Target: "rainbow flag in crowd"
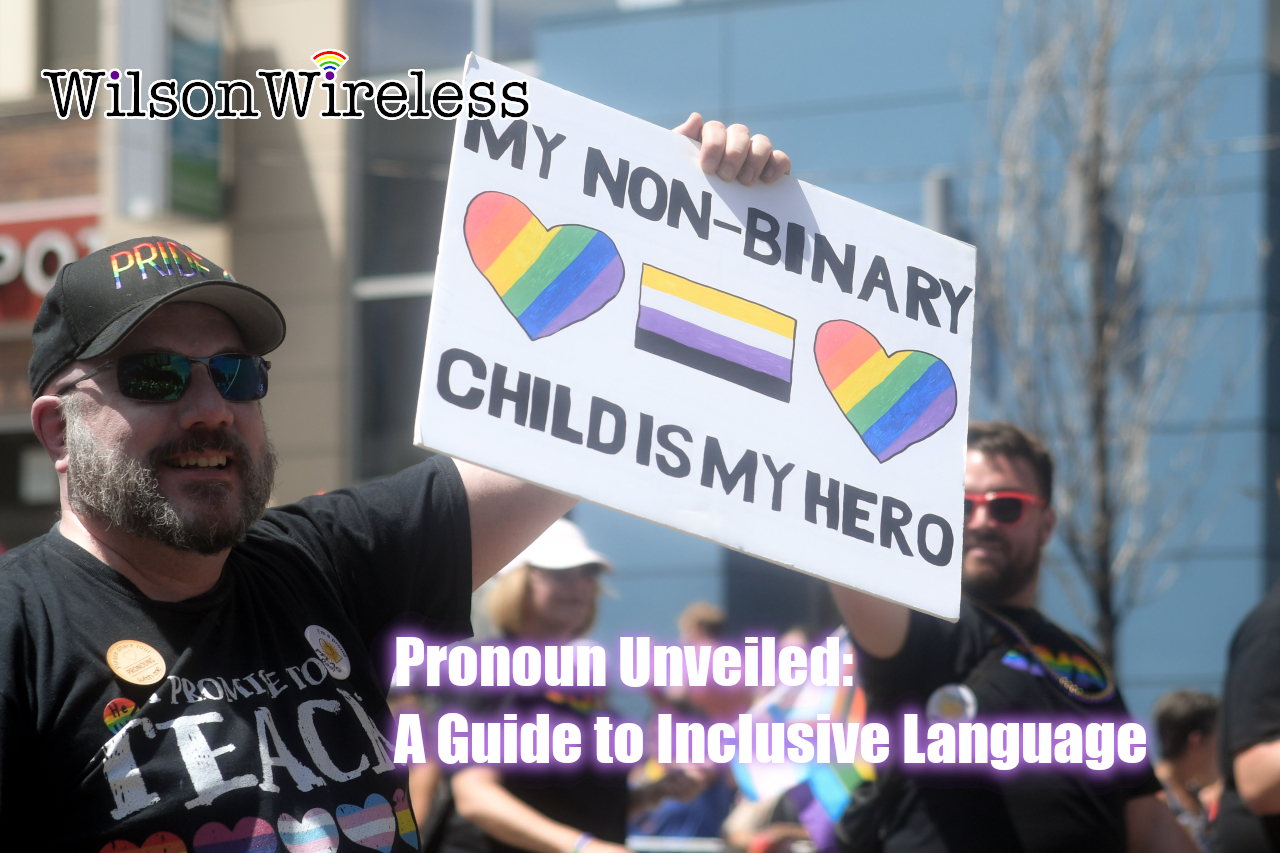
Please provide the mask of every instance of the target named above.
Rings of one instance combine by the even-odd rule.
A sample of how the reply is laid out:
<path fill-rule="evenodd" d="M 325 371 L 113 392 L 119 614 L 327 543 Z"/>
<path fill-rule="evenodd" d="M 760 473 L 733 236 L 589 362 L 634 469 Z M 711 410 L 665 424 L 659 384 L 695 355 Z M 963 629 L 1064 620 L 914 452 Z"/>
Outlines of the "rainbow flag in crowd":
<path fill-rule="evenodd" d="M 850 792 L 864 782 L 874 779 L 874 768 L 859 758 L 853 765 L 835 763 L 833 750 L 832 763 L 785 764 L 733 763 L 733 770 L 740 789 L 749 799 L 756 800 L 786 795 L 797 808 L 802 823 L 816 848 L 824 853 L 833 853 L 836 849 L 834 834 L 835 825 L 849 801 Z M 842 666 L 841 687 L 817 687 L 808 682 L 796 687 L 779 686 L 757 701 L 750 711 L 754 723 L 818 723 L 817 714 L 830 714 L 830 723 L 864 723 L 866 712 L 865 694 L 858 681 L 855 664 Z M 841 658 L 855 652 L 846 630 L 839 629 Z M 853 685 L 843 686 L 844 676 L 853 676 Z"/>

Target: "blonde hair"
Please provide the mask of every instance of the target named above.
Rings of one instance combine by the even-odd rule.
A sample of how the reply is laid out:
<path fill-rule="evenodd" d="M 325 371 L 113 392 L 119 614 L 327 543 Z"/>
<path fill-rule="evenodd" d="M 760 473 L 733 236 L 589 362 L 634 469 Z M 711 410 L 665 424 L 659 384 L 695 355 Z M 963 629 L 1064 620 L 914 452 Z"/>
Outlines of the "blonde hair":
<path fill-rule="evenodd" d="M 528 603 L 531 567 L 526 563 L 496 577 L 485 601 L 485 606 L 491 621 L 501 634 L 512 637 L 518 637 L 524 634 Z M 600 581 L 596 580 L 596 596 L 592 601 L 591 613 L 575 633 L 574 639 L 585 635 L 593 626 L 597 616 L 597 604 Z"/>
<path fill-rule="evenodd" d="M 688 605 L 678 616 L 677 625 L 682 637 L 692 637 L 696 632 L 712 639 L 718 639 L 724 634 L 726 615 L 722 608 L 705 601 L 695 601 Z"/>
<path fill-rule="evenodd" d="M 509 636 L 518 636 L 521 632 L 523 620 L 524 603 L 528 593 L 529 579 L 529 566 L 524 564 L 496 577 L 486 599 L 486 608 L 491 621 L 501 634 Z"/>

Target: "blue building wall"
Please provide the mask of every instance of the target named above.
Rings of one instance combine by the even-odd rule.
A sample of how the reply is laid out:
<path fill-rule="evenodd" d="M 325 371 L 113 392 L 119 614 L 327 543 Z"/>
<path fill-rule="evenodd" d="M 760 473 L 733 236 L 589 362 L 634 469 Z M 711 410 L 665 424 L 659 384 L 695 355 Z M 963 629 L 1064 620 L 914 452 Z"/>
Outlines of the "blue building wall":
<path fill-rule="evenodd" d="M 764 133 L 792 156 L 795 176 L 905 218 L 922 221 L 921 181 L 933 169 L 944 166 L 954 177 L 961 220 L 969 193 L 988 193 L 992 145 L 989 93 L 1001 3 L 934 0 L 775 0 L 709 4 L 561 19 L 542 24 L 534 41 L 540 77 L 554 84 L 667 127 L 676 125 L 693 110 Z M 1267 572 L 1265 519 L 1275 474 L 1266 469 L 1266 364 L 1267 152 L 1266 3 L 1240 2 L 1221 59 L 1203 82 L 1195 104 L 1199 122 L 1194 181 L 1178 189 L 1184 221 L 1161 255 L 1143 272 L 1147 298 L 1153 306 L 1161 302 L 1161 282 L 1182 273 L 1188 241 L 1207 237 L 1213 246 L 1211 276 L 1199 313 L 1194 348 L 1176 394 L 1150 444 L 1154 487 L 1175 489 L 1178 482 L 1200 483 L 1179 530 L 1148 571 L 1144 604 L 1128 619 L 1120 638 L 1119 673 L 1134 713 L 1144 717 L 1160 692 L 1179 686 L 1219 689 L 1229 635 L 1263 590 Z M 575 511 L 596 546 L 614 555 L 622 569 L 610 582 L 622 597 L 605 603 L 597 635 L 602 639 L 639 630 L 671 635 L 674 616 L 685 602 L 723 590 L 720 553 L 712 546 L 592 507 Z M 1118 79 L 1144 70 L 1124 57 L 1141 57 L 1164 5 L 1133 3 L 1121 48 Z M 1076 630 L 1084 630 L 1054 573 L 1046 570 L 1041 604 L 1050 615 Z M 1221 21 L 1204 21 L 1187 13 L 1173 25 L 1181 42 L 1204 37 Z M 1178 468 L 1184 456 L 1211 453 L 1202 481 Z M 974 397 L 974 415 L 989 413 L 991 406 Z"/>

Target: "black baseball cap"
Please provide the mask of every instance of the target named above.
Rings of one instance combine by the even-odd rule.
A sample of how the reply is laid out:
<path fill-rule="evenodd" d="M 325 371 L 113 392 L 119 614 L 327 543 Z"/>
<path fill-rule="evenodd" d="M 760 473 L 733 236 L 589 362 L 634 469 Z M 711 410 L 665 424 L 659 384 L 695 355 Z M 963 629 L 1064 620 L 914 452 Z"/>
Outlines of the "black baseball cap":
<path fill-rule="evenodd" d="M 73 361 L 101 356 L 112 349 L 158 306 L 172 302 L 192 302 L 210 305 L 224 311 L 236 325 L 249 354 L 263 356 L 278 347 L 285 337 L 285 321 L 279 309 L 266 295 L 235 281 L 229 272 L 184 245 L 163 237 L 153 236 L 124 241 L 94 252 L 61 268 L 37 315 L 33 330 L 34 351 L 28 370 L 33 396 L 38 396 L 51 377 Z"/>

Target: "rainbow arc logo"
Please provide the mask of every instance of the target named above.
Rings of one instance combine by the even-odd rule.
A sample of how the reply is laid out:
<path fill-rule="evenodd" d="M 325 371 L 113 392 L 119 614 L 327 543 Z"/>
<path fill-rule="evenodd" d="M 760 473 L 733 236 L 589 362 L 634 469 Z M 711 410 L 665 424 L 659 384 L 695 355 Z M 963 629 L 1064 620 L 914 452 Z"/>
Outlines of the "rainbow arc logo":
<path fill-rule="evenodd" d="M 336 50 L 326 50 L 318 52 L 312 56 L 312 60 L 323 73 L 326 80 L 333 80 L 336 72 L 347 62 L 349 57 L 345 54 Z"/>

